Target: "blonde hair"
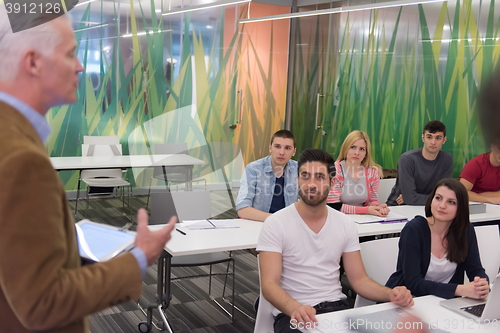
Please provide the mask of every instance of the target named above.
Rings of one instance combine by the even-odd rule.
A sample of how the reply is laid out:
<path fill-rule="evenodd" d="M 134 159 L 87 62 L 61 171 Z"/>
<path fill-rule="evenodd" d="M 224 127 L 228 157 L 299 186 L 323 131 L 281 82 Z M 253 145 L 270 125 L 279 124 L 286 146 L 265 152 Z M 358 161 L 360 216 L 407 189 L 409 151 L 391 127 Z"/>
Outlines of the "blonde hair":
<path fill-rule="evenodd" d="M 360 140 L 364 140 L 366 144 L 366 153 L 365 158 L 360 162 L 366 169 L 371 167 L 377 169 L 379 174 L 380 178 L 383 178 L 383 174 L 382 167 L 374 162 L 372 158 L 371 151 L 371 145 L 369 137 L 367 133 L 357 130 L 355 130 L 348 134 L 343 143 L 341 147 L 340 152 L 337 158 L 337 161 L 341 161 L 346 159 L 348 151 L 355 141 Z"/>

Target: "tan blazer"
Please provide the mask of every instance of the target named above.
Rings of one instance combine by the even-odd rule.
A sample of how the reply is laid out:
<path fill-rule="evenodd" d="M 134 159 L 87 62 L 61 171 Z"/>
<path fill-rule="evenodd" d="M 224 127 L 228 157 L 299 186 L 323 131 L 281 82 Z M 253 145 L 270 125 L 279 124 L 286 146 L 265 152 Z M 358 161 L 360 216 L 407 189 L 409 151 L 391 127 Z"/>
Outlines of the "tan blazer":
<path fill-rule="evenodd" d="M 44 146 L 32 125 L 22 114 L 0 101 L 0 333 L 49 332 L 81 333 L 89 331 L 86 315 L 119 303 L 139 298 L 141 291 L 141 273 L 136 260 L 130 252 L 107 262 L 80 267 L 80 263 L 73 217 L 68 205 L 63 186 L 51 164 Z"/>

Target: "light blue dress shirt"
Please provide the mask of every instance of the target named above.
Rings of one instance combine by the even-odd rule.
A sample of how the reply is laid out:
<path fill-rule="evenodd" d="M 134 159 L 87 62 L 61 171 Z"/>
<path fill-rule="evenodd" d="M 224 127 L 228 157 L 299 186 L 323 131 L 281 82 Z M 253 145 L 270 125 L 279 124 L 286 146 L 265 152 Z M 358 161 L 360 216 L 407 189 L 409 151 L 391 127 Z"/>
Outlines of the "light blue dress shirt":
<path fill-rule="evenodd" d="M 46 120 L 44 116 L 43 116 L 37 112 L 27 104 L 12 96 L 4 92 L 0 91 L 0 101 L 1 101 L 11 106 L 25 116 L 35 129 L 43 142 L 45 142 L 51 131 L 50 127 Z"/>
<path fill-rule="evenodd" d="M 27 104 L 12 96 L 4 92 L 0 91 L 0 101 L 1 101 L 11 106 L 25 116 L 35 129 L 38 134 L 43 142 L 45 142 L 51 131 L 50 127 L 45 117 L 37 112 Z M 148 266 L 146 256 L 143 250 L 139 248 L 135 248 L 130 251 L 136 259 L 139 265 L 143 277 L 146 274 Z"/>
<path fill-rule="evenodd" d="M 236 203 L 236 211 L 246 207 L 251 207 L 265 212 L 269 212 L 274 193 L 274 186 L 276 182 L 276 177 L 272 168 L 270 156 L 249 163 L 246 167 L 240 182 L 240 187 Z M 284 189 L 285 206 L 288 206 L 298 201 L 297 168 L 297 162 L 293 160 L 289 160 L 286 165 L 284 173 Z"/>

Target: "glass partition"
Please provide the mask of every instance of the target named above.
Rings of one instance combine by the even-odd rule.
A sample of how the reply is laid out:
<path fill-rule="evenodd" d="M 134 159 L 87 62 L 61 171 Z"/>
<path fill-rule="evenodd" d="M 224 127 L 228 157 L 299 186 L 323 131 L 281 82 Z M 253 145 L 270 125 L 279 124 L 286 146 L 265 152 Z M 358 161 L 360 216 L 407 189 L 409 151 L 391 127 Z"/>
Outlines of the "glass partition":
<path fill-rule="evenodd" d="M 422 146 L 421 139 L 422 130 L 427 121 L 437 119 L 446 123 L 448 140 L 442 148 L 454 155 L 453 175 L 457 178 L 466 161 L 486 150 L 476 116 L 478 89 L 495 67 L 500 49 L 498 28 L 499 14 L 492 1 L 467 0 L 429 3 L 328 15 L 329 19 L 318 17 L 299 18 L 298 31 L 301 44 L 296 46 L 297 60 L 292 70 L 294 74 L 294 93 L 292 97 L 292 130 L 300 136 L 298 150 L 309 147 L 320 147 L 326 149 L 336 158 L 342 143 L 347 134 L 355 129 L 366 131 L 370 136 L 375 160 L 385 168 L 396 168 L 398 159 L 402 152 Z M 320 53 L 315 57 L 310 50 L 321 49 L 327 39 L 334 47 L 331 53 Z M 319 128 L 313 129 L 317 124 L 312 124 L 317 105 L 319 109 Z M 319 85 L 316 89 L 311 85 L 307 86 L 306 81 Z M 353 5 L 352 1 L 338 5 L 344 6 Z M 306 48 L 302 45 L 315 45 Z"/>

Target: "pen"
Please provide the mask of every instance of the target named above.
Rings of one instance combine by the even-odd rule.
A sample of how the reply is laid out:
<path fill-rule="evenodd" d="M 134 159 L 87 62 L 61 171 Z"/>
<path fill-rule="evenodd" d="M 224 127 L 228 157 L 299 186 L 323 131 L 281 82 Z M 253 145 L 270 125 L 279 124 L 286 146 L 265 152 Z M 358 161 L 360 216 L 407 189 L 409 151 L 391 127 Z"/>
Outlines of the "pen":
<path fill-rule="evenodd" d="M 176 227 L 176 231 L 177 231 L 182 234 L 185 235 L 187 234 L 183 231 L 177 228 Z"/>

